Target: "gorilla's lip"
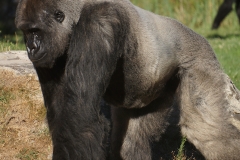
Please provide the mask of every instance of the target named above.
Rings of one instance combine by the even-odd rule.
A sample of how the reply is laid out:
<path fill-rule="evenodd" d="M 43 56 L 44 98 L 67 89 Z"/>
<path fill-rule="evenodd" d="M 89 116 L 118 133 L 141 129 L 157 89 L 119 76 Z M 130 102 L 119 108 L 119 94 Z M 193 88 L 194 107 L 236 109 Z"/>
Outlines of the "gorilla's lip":
<path fill-rule="evenodd" d="M 47 54 L 46 52 L 39 58 L 36 59 L 32 58 L 28 58 L 33 62 L 37 62 L 43 59 Z"/>

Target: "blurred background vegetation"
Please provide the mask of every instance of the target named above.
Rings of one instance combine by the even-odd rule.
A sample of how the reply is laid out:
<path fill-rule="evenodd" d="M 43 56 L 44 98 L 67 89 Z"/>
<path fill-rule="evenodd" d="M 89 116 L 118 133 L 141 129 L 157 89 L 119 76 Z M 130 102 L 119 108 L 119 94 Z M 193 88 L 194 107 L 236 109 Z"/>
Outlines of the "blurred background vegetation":
<path fill-rule="evenodd" d="M 140 7 L 158 14 L 170 17 L 176 19 L 187 26 L 193 29 L 197 29 L 201 28 L 201 30 L 205 29 L 208 30 L 210 29 L 214 18 L 217 12 L 218 8 L 223 1 L 224 0 L 131 0 L 134 4 Z M 15 34 L 16 30 L 14 23 L 15 13 L 16 7 L 19 0 L 0 0 L 0 32 L 1 36 L 8 34 Z M 224 21 L 221 26 L 221 27 L 238 26 L 238 21 L 235 12 L 232 12 Z"/>
<path fill-rule="evenodd" d="M 238 87 L 240 87 L 240 75 L 239 71 L 240 65 L 240 60 L 238 60 L 240 55 L 240 29 L 237 16 L 234 8 L 231 13 L 224 19 L 220 26 L 218 30 L 211 30 L 211 26 L 216 15 L 219 7 L 223 0 L 131 0 L 134 4 L 140 7 L 153 12 L 161 15 L 170 17 L 175 19 L 184 24 L 195 31 L 203 36 L 209 41 L 216 53 L 219 60 L 227 74 L 229 74 Z M 24 46 L 21 32 L 16 29 L 14 24 L 15 12 L 18 0 L 0 0 L 0 51 L 17 50 L 25 50 L 25 46 Z"/>
<path fill-rule="evenodd" d="M 142 8 L 149 10 L 158 14 L 170 17 L 176 19 L 187 26 L 195 30 L 198 29 L 208 31 L 210 30 L 212 23 L 214 18 L 217 13 L 218 8 L 223 1 L 224 0 L 131 0 L 133 3 Z M 233 26 L 238 27 L 238 20 L 235 11 L 228 15 L 228 16 L 223 22 L 221 26 L 221 27 L 228 28 L 229 26 Z"/>
<path fill-rule="evenodd" d="M 14 21 L 17 4 L 19 0 L 0 0 L 0 53 L 1 51 L 16 50 L 20 50 L 18 49 L 24 50 L 25 48 L 23 43 L 23 39 L 20 32 L 16 29 Z"/>
<path fill-rule="evenodd" d="M 18 0 L 1 0 L 0 3 L 0 33 L 1 35 L 6 34 L 14 34 L 16 30 L 16 28 L 14 24 L 15 13 Z"/>

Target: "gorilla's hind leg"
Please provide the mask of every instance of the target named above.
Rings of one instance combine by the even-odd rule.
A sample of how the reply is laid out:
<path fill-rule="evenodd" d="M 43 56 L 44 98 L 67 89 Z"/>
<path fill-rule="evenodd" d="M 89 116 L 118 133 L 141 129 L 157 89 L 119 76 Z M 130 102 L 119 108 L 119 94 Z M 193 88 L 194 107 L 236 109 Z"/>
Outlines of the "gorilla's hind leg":
<path fill-rule="evenodd" d="M 118 160 L 122 159 L 127 160 L 135 159 L 140 160 L 146 160 L 159 159 L 158 153 L 153 153 L 153 148 L 152 144 L 159 141 L 162 133 L 165 131 L 167 124 L 165 123 L 171 110 L 171 104 L 165 102 L 160 98 L 144 108 L 138 109 L 132 109 L 118 108 L 114 107 L 112 108 L 113 126 L 111 140 L 111 147 L 112 151 L 111 155 L 111 159 Z"/>
<path fill-rule="evenodd" d="M 199 149 L 206 159 L 233 159 L 231 160 L 239 159 L 240 145 L 240 130 L 239 120 L 234 117 L 235 112 L 239 112 L 238 108 L 240 104 L 239 97 L 240 95 L 238 90 L 234 86 L 228 77 L 223 73 L 210 73 L 198 70 L 190 71 L 183 76 L 180 87 L 181 89 L 180 97 L 181 111 L 181 116 L 180 123 L 182 132 L 184 136 L 186 136 L 189 141 L 194 144 L 197 149 Z"/>

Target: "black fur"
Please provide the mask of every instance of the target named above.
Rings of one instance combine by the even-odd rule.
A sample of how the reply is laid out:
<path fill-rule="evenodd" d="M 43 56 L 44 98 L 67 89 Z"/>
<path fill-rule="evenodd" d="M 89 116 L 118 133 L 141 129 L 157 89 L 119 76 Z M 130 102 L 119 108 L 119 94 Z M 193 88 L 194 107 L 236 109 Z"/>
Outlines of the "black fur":
<path fill-rule="evenodd" d="M 127 49 L 126 43 L 127 35 L 129 35 L 129 19 L 124 13 L 124 9 L 116 5 L 109 3 L 102 3 L 98 4 L 87 4 L 82 11 L 79 21 L 74 28 L 73 35 L 70 42 L 68 53 L 58 59 L 52 69 L 48 69 L 36 67 L 42 88 L 45 100 L 45 104 L 48 109 L 48 123 L 52 134 L 54 149 L 53 156 L 53 160 L 66 159 L 76 160 L 81 159 L 105 159 L 106 155 L 105 146 L 108 130 L 105 119 L 100 111 L 100 106 L 101 98 L 105 92 L 111 77 L 116 68 L 118 60 Z"/>

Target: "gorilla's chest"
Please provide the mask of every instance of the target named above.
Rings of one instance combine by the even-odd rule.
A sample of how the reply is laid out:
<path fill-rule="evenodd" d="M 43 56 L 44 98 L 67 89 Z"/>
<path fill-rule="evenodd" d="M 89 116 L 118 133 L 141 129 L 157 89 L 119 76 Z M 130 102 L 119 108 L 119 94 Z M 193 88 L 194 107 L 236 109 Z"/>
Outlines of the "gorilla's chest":
<path fill-rule="evenodd" d="M 123 59 L 118 61 L 117 67 L 111 78 L 110 82 L 104 95 L 104 99 L 109 103 L 115 106 L 130 108 L 140 108 L 145 106 L 151 102 L 154 99 L 160 95 L 164 87 L 164 82 L 160 79 L 156 81 L 151 72 L 146 73 L 144 70 L 146 70 L 143 65 L 142 65 L 136 61 L 132 60 L 133 61 L 124 61 Z"/>

